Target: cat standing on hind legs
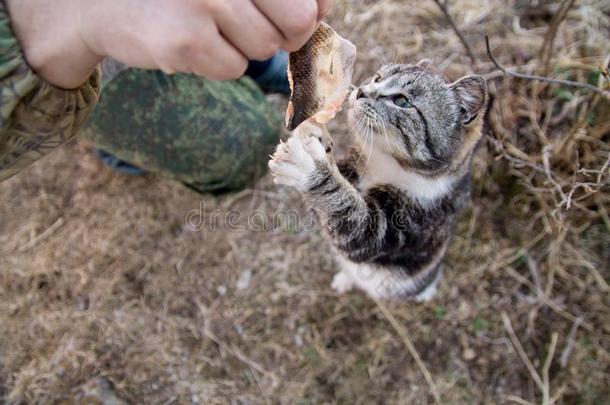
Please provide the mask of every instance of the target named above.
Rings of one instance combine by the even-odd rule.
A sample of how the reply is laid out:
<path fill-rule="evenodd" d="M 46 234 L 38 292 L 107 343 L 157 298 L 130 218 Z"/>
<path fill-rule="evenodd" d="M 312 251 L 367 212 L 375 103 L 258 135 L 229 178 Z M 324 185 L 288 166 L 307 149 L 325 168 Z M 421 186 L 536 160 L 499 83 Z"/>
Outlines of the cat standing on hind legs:
<path fill-rule="evenodd" d="M 297 188 L 318 214 L 337 252 L 337 263 L 340 270 L 335 276 L 331 286 L 340 293 L 356 287 L 376 299 L 408 298 L 418 300 L 430 300 L 442 275 L 442 263 L 459 214 L 469 199 L 471 159 L 482 136 L 482 127 L 487 97 L 486 81 L 479 75 L 467 76 L 451 84 L 428 67 L 428 61 L 416 65 L 385 65 L 368 81 L 352 93 L 349 99 L 349 119 L 355 131 L 354 146 L 346 158 L 336 163 L 316 136 L 294 136 L 279 146 L 269 165 L 277 183 Z"/>

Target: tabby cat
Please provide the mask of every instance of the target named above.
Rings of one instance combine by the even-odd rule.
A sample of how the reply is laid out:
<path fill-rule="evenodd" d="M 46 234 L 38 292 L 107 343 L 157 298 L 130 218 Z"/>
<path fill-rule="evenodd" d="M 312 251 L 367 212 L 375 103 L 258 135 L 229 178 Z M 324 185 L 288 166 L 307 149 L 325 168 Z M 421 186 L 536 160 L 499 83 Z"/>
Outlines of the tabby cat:
<path fill-rule="evenodd" d="M 337 251 L 337 262 L 340 270 L 333 279 L 332 287 L 340 293 L 357 287 L 376 299 L 409 298 L 420 301 L 432 299 L 442 274 L 442 263 L 459 213 L 469 199 L 471 159 L 482 136 L 483 116 L 486 108 L 487 90 L 484 78 L 477 75 L 467 76 L 451 84 L 431 68 L 428 60 L 415 65 L 392 64 L 384 66 L 370 79 L 350 95 L 348 116 L 355 133 L 354 144 L 346 158 L 336 162 L 317 136 L 295 136 L 279 146 L 269 165 L 277 183 L 297 187 L 318 214 Z"/>

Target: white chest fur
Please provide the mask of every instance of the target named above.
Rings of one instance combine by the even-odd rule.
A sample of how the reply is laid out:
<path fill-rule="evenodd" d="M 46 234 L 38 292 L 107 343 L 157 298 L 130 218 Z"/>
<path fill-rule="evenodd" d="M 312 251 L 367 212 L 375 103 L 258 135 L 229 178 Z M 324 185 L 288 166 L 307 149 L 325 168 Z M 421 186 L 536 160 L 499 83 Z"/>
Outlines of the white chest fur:
<path fill-rule="evenodd" d="M 362 158 L 366 163 L 366 170 L 361 176 L 358 186 L 361 192 L 365 192 L 373 187 L 381 185 L 390 185 L 405 191 L 410 197 L 416 200 L 421 204 L 426 205 L 434 204 L 434 202 L 451 191 L 455 183 L 455 178 L 450 175 L 442 176 L 434 178 L 423 176 L 415 172 L 406 170 L 398 164 L 396 160 L 390 156 L 374 149 L 369 156 L 363 156 Z"/>

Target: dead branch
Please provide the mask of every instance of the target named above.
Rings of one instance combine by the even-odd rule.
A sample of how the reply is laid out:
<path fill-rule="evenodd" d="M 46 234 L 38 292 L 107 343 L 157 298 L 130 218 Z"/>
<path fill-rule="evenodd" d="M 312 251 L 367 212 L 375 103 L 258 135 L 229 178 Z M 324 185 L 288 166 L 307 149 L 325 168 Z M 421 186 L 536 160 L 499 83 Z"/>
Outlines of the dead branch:
<path fill-rule="evenodd" d="M 517 78 L 528 80 L 544 82 L 578 88 L 586 89 L 600 95 L 610 101 L 610 92 L 604 90 L 587 83 L 576 82 L 567 80 L 555 79 L 542 76 L 524 74 L 508 70 L 501 65 L 499 63 L 492 54 L 490 46 L 489 38 L 486 34 L 485 39 L 487 54 L 490 59 L 497 69 L 498 69 L 507 75 Z"/>
<path fill-rule="evenodd" d="M 566 368 L 568 364 L 569 357 L 575 345 L 576 341 L 576 335 L 578 328 L 582 322 L 582 318 L 578 317 L 573 324 L 568 336 L 566 345 L 561 355 L 560 360 L 560 364 L 562 368 Z"/>
<path fill-rule="evenodd" d="M 501 315 L 505 328 L 509 335 L 511 341 L 517 353 L 528 370 L 532 378 L 538 387 L 544 392 L 544 384 L 540 376 L 534 367 L 518 339 L 514 331 L 510 320 L 507 313 L 503 312 Z"/>
<path fill-rule="evenodd" d="M 511 401 L 521 405 L 533 405 L 532 403 L 514 395 L 507 395 L 505 398 L 509 401 Z"/>
<path fill-rule="evenodd" d="M 554 43 L 559 27 L 567 16 L 569 11 L 575 2 L 575 0 L 565 0 L 558 13 L 554 17 L 547 32 L 542 46 L 540 50 L 540 53 L 542 57 L 543 67 L 543 71 L 545 75 L 548 74 L 549 65 L 552 53 Z"/>
<path fill-rule="evenodd" d="M 543 394 L 543 398 L 542 405 L 548 405 L 551 403 L 550 388 L 550 383 L 549 372 L 551 365 L 555 352 L 558 340 L 558 333 L 552 333 L 551 341 L 547 355 L 543 366 L 542 373 L 542 378 L 544 386 Z"/>
<path fill-rule="evenodd" d="M 478 61 L 470 45 L 450 14 L 447 6 L 446 1 L 434 0 L 444 15 L 446 19 L 460 40 L 473 64 L 476 64 Z"/>

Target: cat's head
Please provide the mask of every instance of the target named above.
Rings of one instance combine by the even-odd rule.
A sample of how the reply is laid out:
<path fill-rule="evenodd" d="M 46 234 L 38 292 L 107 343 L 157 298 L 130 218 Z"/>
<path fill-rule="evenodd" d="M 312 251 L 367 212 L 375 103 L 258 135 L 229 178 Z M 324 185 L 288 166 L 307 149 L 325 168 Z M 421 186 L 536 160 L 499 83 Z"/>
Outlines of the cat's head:
<path fill-rule="evenodd" d="M 382 67 L 375 75 L 354 91 L 350 97 L 349 119 L 351 124 L 362 139 L 363 153 L 367 154 L 367 148 L 375 148 L 393 156 L 403 167 L 410 167 L 425 172 L 437 172 L 448 168 L 465 153 L 470 153 L 480 139 L 482 122 L 487 96 L 486 80 L 478 75 L 467 76 L 453 83 L 449 82 L 429 67 L 430 62 L 426 60 L 416 65 L 393 64 Z"/>

